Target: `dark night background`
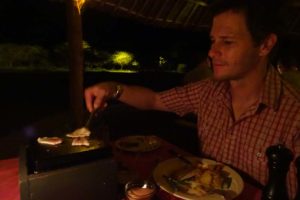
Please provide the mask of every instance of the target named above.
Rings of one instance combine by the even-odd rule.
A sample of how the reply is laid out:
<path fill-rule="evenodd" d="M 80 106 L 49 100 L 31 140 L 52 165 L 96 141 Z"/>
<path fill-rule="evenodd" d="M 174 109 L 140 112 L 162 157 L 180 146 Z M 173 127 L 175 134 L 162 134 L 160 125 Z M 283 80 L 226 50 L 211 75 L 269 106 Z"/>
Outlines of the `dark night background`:
<path fill-rule="evenodd" d="M 139 21 L 110 15 L 91 8 L 84 8 L 82 14 L 83 37 L 92 47 L 111 52 L 120 50 L 133 52 L 141 62 L 141 68 L 155 68 L 157 64 L 157 59 L 159 55 L 169 56 L 172 63 L 187 63 L 190 68 L 196 66 L 200 55 L 208 49 L 209 43 L 207 32 L 185 30 L 167 29 L 144 24 Z M 26 72 L 6 72 L 0 70 L 0 89 L 1 93 L 0 106 L 1 115 L 0 119 L 2 131 L 0 135 L 0 139 L 7 142 L 9 147 L 19 143 L 28 129 L 33 124 L 61 113 L 68 112 L 70 104 L 69 93 L 69 72 L 44 72 L 43 70 Z M 64 3 L 46 0 L 2 0 L 0 4 L 0 44 L 36 45 L 48 49 L 67 41 L 66 9 Z M 84 86 L 105 80 L 115 80 L 130 84 L 137 84 L 146 86 L 156 90 L 166 89 L 182 83 L 183 73 L 168 73 L 151 71 L 146 73 L 125 74 L 117 73 L 93 73 L 85 72 L 84 77 Z M 155 128 L 155 123 L 158 123 L 160 128 L 168 126 L 168 123 L 161 123 L 166 120 L 171 119 L 162 114 L 164 121 L 153 113 L 149 115 L 154 117 L 141 116 L 137 111 L 125 107 L 115 110 L 120 118 L 116 119 L 112 114 L 110 118 L 113 124 L 123 119 L 124 124 L 117 127 L 125 131 L 125 124 L 139 124 L 138 129 L 143 129 L 143 124 L 150 120 L 151 131 Z M 7 156 L 16 153 L 16 148 L 2 147 L 2 155 Z"/>
<path fill-rule="evenodd" d="M 65 20 L 64 6 L 59 3 L 52 3 L 47 1 L 29 0 L 2 0 L 1 3 L 1 30 L 0 35 L 1 42 L 7 42 L 29 44 L 52 45 L 50 44 L 61 42 L 65 40 L 65 29 L 66 25 Z"/>
<path fill-rule="evenodd" d="M 133 52 L 138 56 L 142 56 L 143 65 L 154 65 L 153 60 L 153 54 L 161 53 L 170 56 L 185 62 L 197 62 L 197 54 L 207 51 L 209 45 L 207 32 L 169 29 L 144 24 L 136 20 L 114 16 L 89 7 L 84 7 L 82 15 L 83 39 L 88 42 L 91 46 L 109 51 L 118 49 Z M 66 41 L 66 31 L 67 27 L 66 22 L 66 12 L 65 5 L 60 2 L 45 0 L 3 0 L 0 12 L 1 25 L 0 26 L 0 43 L 11 43 L 40 45 L 44 47 L 49 48 Z"/>
<path fill-rule="evenodd" d="M 173 64 L 180 63 L 187 63 L 187 71 L 195 66 L 203 54 L 207 53 L 209 46 L 208 30 L 187 30 L 171 28 L 164 28 L 142 23 L 141 21 L 124 17 L 120 17 L 89 7 L 84 7 L 82 13 L 83 40 L 88 42 L 94 48 L 112 52 L 116 50 L 130 51 L 135 54 L 140 61 L 143 68 L 155 68 L 157 57 L 161 55 L 168 57 Z M 31 45 L 38 45 L 50 49 L 55 47 L 56 45 L 65 43 L 67 39 L 66 9 L 64 3 L 54 0 L 2 0 L 0 6 L 0 43 L 11 43 Z M 280 50 L 284 60 L 288 65 L 291 60 L 297 60 L 299 50 L 300 38 L 297 34 L 285 36 Z"/>
<path fill-rule="evenodd" d="M 90 47 L 104 51 L 111 52 L 123 50 L 133 52 L 140 62 L 142 69 L 157 69 L 157 58 L 161 55 L 169 58 L 169 62 L 176 67 L 177 63 L 186 63 L 187 71 L 195 67 L 209 48 L 208 30 L 197 31 L 157 27 L 145 24 L 140 21 L 111 15 L 86 6 L 82 12 L 83 40 L 89 43 Z M 0 88 L 1 96 L 0 100 L 1 128 L 0 139 L 7 141 L 8 145 L 20 142 L 20 134 L 24 134 L 30 125 L 69 110 L 69 72 L 48 72 L 43 70 L 26 72 L 5 72 L 0 70 Z M 64 4 L 58 1 L 52 0 L 0 0 L 0 44 L 36 45 L 51 50 L 57 45 L 66 43 L 67 39 L 66 9 Z M 87 86 L 96 82 L 107 80 L 114 80 L 130 84 L 136 84 L 146 86 L 158 91 L 166 89 L 183 83 L 184 73 L 172 73 L 148 70 L 147 72 L 143 72 L 131 74 L 120 73 L 84 72 L 84 85 Z M 157 115 L 151 112 L 149 117 L 141 116 L 139 112 L 130 108 L 118 108 L 114 114 L 110 114 L 110 119 L 123 131 L 133 129 L 124 125 L 135 124 L 135 128 L 141 130 L 146 127 L 150 130 L 162 131 L 165 133 L 186 132 L 188 129 L 181 129 L 167 122 L 173 120 L 175 116 Z M 287 37 L 281 51 L 287 61 L 299 62 L 299 35 Z M 0 151 L 5 156 L 16 153 L 16 148 L 9 153 L 10 148 L 3 147 Z M 299 82 L 299 77 L 293 72 L 290 77 Z M 173 137 L 173 142 L 186 140 Z M 67 60 L 67 52 L 63 57 Z M 125 123 L 118 124 L 120 120 Z M 84 57 L 86 62 L 89 57 Z"/>

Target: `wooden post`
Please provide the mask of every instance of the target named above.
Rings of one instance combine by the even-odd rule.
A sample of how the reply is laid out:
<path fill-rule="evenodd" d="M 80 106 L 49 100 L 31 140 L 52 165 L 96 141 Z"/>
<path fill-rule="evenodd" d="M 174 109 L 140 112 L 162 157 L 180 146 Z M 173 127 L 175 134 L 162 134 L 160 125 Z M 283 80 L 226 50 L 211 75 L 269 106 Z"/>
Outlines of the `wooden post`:
<path fill-rule="evenodd" d="M 66 0 L 67 16 L 68 36 L 69 58 L 69 69 L 70 67 L 69 80 L 70 100 L 72 124 L 77 128 L 83 126 L 83 66 L 83 56 L 82 33 L 82 28 L 80 11 L 76 5 L 76 2 L 73 0 Z"/>

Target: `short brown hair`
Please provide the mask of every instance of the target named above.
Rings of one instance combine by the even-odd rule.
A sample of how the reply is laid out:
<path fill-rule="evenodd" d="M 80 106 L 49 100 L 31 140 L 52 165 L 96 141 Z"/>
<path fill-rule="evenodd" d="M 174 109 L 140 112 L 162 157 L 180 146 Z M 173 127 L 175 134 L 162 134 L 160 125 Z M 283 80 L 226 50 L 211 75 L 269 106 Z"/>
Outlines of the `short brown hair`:
<path fill-rule="evenodd" d="M 277 35 L 278 38 L 281 38 L 284 30 L 286 30 L 284 15 L 286 11 L 289 4 L 288 0 L 234 0 L 218 0 L 211 5 L 210 9 L 212 16 L 212 18 L 217 15 L 230 10 L 244 13 L 246 20 L 246 24 L 254 42 L 256 46 L 257 45 L 261 44 L 268 35 L 272 33 Z M 271 53 L 271 59 L 275 59 L 278 47 L 278 41 Z"/>

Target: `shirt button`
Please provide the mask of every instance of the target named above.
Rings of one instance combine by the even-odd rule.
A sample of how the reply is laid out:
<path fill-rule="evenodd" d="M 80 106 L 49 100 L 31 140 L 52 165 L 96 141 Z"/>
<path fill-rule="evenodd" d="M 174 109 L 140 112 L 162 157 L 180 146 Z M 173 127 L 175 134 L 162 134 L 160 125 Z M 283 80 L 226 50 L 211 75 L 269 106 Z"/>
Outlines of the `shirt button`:
<path fill-rule="evenodd" d="M 260 158 L 261 156 L 262 158 L 262 153 L 261 152 L 257 152 L 256 155 L 256 157 Z"/>

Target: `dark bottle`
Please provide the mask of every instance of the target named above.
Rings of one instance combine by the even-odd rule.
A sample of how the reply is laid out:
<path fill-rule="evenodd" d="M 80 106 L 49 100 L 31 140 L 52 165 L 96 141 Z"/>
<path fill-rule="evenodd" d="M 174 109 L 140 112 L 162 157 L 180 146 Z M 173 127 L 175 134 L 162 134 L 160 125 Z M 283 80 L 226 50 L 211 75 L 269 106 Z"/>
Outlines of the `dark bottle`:
<path fill-rule="evenodd" d="M 293 159 L 293 153 L 287 148 L 284 145 L 281 144 L 268 147 L 266 151 L 266 154 L 268 158 L 269 177 L 266 185 L 263 190 L 262 196 L 262 200 L 289 200 L 288 196 L 286 182 L 286 178 L 289 168 L 290 163 Z"/>
<path fill-rule="evenodd" d="M 295 200 L 300 200 L 300 156 L 299 156 L 296 158 L 295 165 L 296 163 L 297 173 L 298 187 L 296 195 Z"/>

